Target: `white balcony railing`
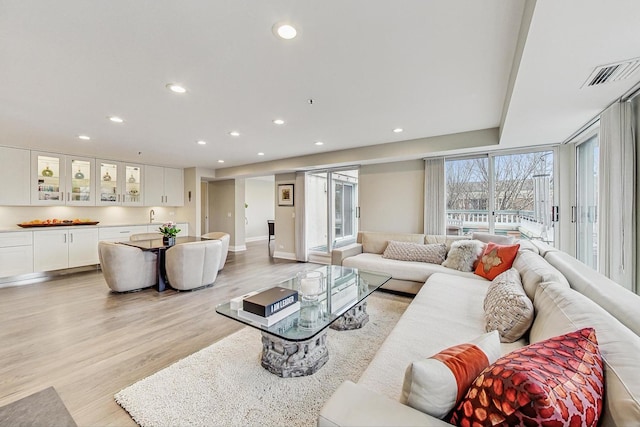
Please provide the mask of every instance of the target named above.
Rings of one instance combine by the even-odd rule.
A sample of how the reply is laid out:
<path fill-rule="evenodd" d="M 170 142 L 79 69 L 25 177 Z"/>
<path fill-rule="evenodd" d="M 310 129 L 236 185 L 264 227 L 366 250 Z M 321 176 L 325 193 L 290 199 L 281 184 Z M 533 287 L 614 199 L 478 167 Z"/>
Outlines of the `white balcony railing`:
<path fill-rule="evenodd" d="M 549 242 L 553 242 L 553 231 L 550 232 L 550 218 L 536 218 L 533 211 L 496 211 L 494 221 L 495 232 L 501 234 L 507 234 L 530 239 L 543 240 Z M 467 233 L 475 231 L 487 231 L 489 226 L 489 217 L 490 213 L 487 211 L 465 210 L 449 210 L 447 213 L 447 222 L 448 228 L 459 228 L 463 233 Z"/>

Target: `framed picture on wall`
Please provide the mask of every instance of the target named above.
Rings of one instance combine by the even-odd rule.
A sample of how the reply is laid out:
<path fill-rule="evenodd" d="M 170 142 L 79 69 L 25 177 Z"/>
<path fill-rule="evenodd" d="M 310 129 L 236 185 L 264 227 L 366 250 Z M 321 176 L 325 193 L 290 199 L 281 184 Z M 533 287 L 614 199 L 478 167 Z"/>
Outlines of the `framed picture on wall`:
<path fill-rule="evenodd" d="M 278 184 L 278 206 L 294 206 L 294 184 Z"/>

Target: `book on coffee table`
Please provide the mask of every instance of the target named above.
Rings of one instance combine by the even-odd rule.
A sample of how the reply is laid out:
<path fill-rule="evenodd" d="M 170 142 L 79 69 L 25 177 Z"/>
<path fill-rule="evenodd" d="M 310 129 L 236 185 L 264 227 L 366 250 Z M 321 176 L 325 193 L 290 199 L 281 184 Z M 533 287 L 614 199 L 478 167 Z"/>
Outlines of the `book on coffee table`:
<path fill-rule="evenodd" d="M 298 301 L 298 291 L 291 289 L 277 286 L 265 290 L 256 294 L 243 299 L 242 308 L 245 312 L 249 312 L 265 318 L 270 316 L 282 310 Z"/>
<path fill-rule="evenodd" d="M 240 309 L 237 312 L 238 316 L 245 319 L 256 322 L 264 326 L 268 327 L 272 325 L 297 312 L 300 308 L 300 302 L 296 302 L 292 304 L 270 316 L 266 317 L 260 316 L 250 312 Z"/>

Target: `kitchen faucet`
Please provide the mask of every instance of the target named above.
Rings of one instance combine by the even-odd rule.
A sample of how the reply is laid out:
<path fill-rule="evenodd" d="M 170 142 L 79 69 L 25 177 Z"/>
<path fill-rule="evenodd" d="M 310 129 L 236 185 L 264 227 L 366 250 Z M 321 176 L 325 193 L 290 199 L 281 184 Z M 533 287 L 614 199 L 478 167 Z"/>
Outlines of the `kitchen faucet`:
<path fill-rule="evenodd" d="M 154 219 L 155 212 L 152 208 L 149 213 L 150 221 L 150 223 L 153 223 Z"/>

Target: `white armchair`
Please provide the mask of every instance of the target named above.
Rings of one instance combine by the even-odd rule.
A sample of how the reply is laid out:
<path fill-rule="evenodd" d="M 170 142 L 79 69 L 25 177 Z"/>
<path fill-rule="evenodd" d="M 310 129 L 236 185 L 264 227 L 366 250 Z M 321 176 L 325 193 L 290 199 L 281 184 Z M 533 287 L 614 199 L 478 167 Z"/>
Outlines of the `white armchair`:
<path fill-rule="evenodd" d="M 98 251 L 101 268 L 106 282 L 110 289 L 116 292 L 127 292 L 150 287 L 156 284 L 157 280 L 157 257 L 155 253 L 144 251 L 138 248 L 110 242 L 100 241 L 98 245 Z"/>
<path fill-rule="evenodd" d="M 178 290 L 190 290 L 207 286 L 213 284 L 217 277 L 222 249 L 222 242 L 219 240 L 206 240 L 202 241 L 181 244 L 177 244 L 166 250 L 165 259 L 166 274 L 171 287 Z"/>
<path fill-rule="evenodd" d="M 222 244 L 222 249 L 219 267 L 218 270 L 222 270 L 226 262 L 229 247 L 230 235 L 224 232 L 212 232 L 202 235 L 201 237 L 209 239 L 221 240 Z"/>

